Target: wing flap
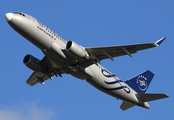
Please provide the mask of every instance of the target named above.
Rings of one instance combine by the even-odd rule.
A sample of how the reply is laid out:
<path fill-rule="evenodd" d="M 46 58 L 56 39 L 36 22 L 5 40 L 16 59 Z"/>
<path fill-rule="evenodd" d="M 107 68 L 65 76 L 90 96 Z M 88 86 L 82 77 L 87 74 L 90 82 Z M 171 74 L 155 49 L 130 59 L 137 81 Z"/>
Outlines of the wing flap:
<path fill-rule="evenodd" d="M 134 46 L 113 46 L 111 47 L 103 47 L 89 48 L 85 48 L 89 51 L 94 55 L 100 60 L 110 58 L 108 57 L 109 54 L 111 57 L 116 57 L 124 55 L 127 55 L 127 52 L 125 52 L 125 50 L 128 51 L 130 54 L 137 53 L 137 52 Z M 108 55 L 103 52 L 101 51 L 105 51 Z"/>
<path fill-rule="evenodd" d="M 25 82 L 28 84 L 31 86 L 32 86 L 38 83 L 41 83 L 50 78 L 50 77 L 47 76 L 47 75 L 40 72 L 34 71 L 27 81 Z M 50 75 L 51 77 L 54 75 Z"/>
<path fill-rule="evenodd" d="M 153 101 L 154 100 L 161 99 L 169 97 L 167 94 L 143 94 L 139 93 L 141 94 L 136 94 L 136 98 L 137 97 L 140 99 L 144 102 Z"/>

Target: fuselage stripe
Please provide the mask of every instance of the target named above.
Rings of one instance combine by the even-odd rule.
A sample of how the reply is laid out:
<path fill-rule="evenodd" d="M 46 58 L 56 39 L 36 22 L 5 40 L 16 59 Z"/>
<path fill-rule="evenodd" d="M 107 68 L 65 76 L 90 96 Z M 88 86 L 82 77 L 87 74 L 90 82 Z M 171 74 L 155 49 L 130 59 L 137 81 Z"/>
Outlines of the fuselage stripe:
<path fill-rule="evenodd" d="M 118 81 L 109 82 L 103 81 L 107 84 L 116 84 L 122 82 L 121 80 L 116 80 Z"/>
<path fill-rule="evenodd" d="M 101 86 L 103 89 L 108 90 L 119 90 L 124 88 L 124 86 L 119 87 L 115 88 L 106 88 L 102 86 Z"/>

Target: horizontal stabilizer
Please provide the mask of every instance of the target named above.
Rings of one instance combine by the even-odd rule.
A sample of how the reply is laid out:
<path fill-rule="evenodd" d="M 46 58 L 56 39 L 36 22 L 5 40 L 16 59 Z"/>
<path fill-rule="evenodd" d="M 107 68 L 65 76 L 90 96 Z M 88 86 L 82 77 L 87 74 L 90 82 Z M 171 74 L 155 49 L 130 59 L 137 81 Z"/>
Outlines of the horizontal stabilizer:
<path fill-rule="evenodd" d="M 137 99 L 138 98 L 144 102 L 153 101 L 154 100 L 170 97 L 168 95 L 164 94 L 136 94 Z"/>
<path fill-rule="evenodd" d="M 120 107 L 122 110 L 126 110 L 136 105 L 133 104 L 125 101 L 123 101 Z"/>

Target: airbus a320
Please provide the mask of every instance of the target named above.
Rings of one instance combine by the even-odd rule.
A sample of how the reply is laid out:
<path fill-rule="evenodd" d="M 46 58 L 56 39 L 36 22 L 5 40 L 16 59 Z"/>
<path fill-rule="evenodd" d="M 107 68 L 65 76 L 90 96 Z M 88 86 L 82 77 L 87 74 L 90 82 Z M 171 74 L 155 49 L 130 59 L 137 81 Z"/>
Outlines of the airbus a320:
<path fill-rule="evenodd" d="M 44 59 L 40 60 L 29 54 L 24 57 L 23 61 L 25 65 L 33 71 L 32 75 L 27 79 L 26 83 L 32 86 L 38 83 L 45 85 L 45 81 L 48 79 L 54 80 L 52 78 L 53 75 L 62 77 L 62 74 L 70 74 L 75 77 L 84 80 L 99 90 L 105 93 L 123 101 L 120 107 L 122 110 L 126 110 L 136 105 L 142 107 L 147 108 L 151 108 L 147 101 L 151 101 L 169 97 L 165 94 L 155 94 L 145 93 L 154 75 L 153 73 L 147 70 L 140 74 L 127 81 L 123 81 L 116 76 L 105 68 L 100 65 L 100 61 L 104 59 L 108 59 L 115 60 L 112 58 L 127 55 L 131 56 L 138 51 L 159 46 L 163 42 L 165 37 L 153 43 L 138 44 L 117 46 L 95 47 L 86 48 L 81 46 L 73 41 L 67 41 L 46 26 L 33 17 L 25 13 L 19 12 L 14 13 L 6 13 L 5 18 L 9 25 L 18 33 L 40 49 L 44 54 Z"/>

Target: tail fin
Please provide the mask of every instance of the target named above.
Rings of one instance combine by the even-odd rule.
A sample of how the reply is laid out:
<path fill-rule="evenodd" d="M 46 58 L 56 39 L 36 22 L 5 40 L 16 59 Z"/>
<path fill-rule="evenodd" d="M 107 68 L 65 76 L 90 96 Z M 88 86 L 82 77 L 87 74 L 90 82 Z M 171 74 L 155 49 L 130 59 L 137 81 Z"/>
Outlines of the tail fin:
<path fill-rule="evenodd" d="M 154 76 L 154 74 L 148 70 L 142 73 L 127 81 L 126 80 L 126 84 L 127 84 L 138 93 L 145 93 L 150 83 Z"/>

